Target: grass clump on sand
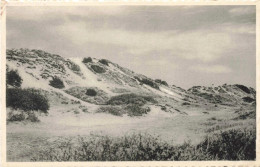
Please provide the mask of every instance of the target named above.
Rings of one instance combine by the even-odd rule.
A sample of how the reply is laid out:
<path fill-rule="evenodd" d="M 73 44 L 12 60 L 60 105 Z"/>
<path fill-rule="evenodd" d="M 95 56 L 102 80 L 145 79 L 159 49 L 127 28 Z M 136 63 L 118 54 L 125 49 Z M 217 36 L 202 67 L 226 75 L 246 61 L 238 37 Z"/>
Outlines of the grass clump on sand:
<path fill-rule="evenodd" d="M 166 142 L 159 140 L 159 138 L 148 134 L 135 134 L 114 138 L 106 136 L 95 136 L 93 135 L 87 138 L 80 137 L 77 141 L 72 142 L 71 140 L 63 141 L 58 144 L 50 145 L 50 148 L 43 151 L 39 154 L 35 156 L 32 160 L 37 161 L 155 161 L 175 161 L 198 160 L 254 160 L 256 156 L 255 147 L 256 134 L 254 130 L 231 130 L 208 137 L 199 144 L 195 146 L 188 143 L 185 143 L 181 145 L 174 146 Z"/>

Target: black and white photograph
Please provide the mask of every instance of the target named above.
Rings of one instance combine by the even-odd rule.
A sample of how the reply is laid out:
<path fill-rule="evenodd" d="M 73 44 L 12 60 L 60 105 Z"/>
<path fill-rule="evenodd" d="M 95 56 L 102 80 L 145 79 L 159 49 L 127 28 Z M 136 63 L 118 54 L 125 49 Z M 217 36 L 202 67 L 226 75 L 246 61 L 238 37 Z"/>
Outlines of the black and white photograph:
<path fill-rule="evenodd" d="M 120 5 L 26 6 L 5 6 L 6 15 L 6 36 L 5 65 L 2 70 L 5 74 L 5 86 L 6 116 L 6 162 L 75 162 L 178 161 L 256 161 L 256 44 L 256 5 Z"/>

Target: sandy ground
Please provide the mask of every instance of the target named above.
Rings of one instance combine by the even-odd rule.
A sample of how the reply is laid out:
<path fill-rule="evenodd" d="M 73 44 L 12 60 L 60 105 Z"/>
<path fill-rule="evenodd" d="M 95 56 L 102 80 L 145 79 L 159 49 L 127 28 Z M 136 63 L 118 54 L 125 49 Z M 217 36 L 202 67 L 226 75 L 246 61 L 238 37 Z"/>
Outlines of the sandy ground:
<path fill-rule="evenodd" d="M 153 135 L 159 136 L 161 140 L 169 142 L 172 144 L 181 144 L 186 141 L 190 141 L 192 144 L 196 144 L 200 142 L 206 134 L 206 130 L 215 126 L 229 124 L 224 128 L 234 127 L 228 125 L 232 123 L 231 118 L 234 117 L 234 112 L 227 108 L 227 109 L 218 110 L 209 112 L 209 114 L 204 114 L 196 109 L 192 108 L 187 108 L 185 112 L 189 115 L 182 115 L 174 113 L 168 113 L 163 111 L 157 106 L 151 106 L 151 112 L 145 116 L 139 117 L 135 117 L 123 116 L 121 117 L 103 113 L 85 113 L 81 112 L 76 114 L 70 110 L 78 106 L 76 105 L 69 105 L 71 106 L 62 105 L 64 106 L 52 107 L 47 117 L 43 115 L 38 118 L 42 121 L 38 123 L 21 122 L 13 123 L 8 123 L 7 128 L 7 161 L 29 161 L 33 154 L 43 147 L 44 147 L 47 141 L 51 141 L 58 137 L 64 137 L 87 136 L 91 134 L 99 134 L 113 136 L 121 136 L 133 133 L 146 132 Z M 253 122 L 243 121 L 233 123 L 240 127 L 247 126 L 253 124 Z M 218 120 L 211 120 L 214 116 Z"/>

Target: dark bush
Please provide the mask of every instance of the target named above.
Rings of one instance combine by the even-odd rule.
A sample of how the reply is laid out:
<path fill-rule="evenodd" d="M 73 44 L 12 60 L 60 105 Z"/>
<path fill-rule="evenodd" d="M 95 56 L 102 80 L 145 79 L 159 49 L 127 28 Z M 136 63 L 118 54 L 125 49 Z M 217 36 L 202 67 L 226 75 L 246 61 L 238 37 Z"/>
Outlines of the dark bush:
<path fill-rule="evenodd" d="M 250 94 L 250 89 L 247 87 L 243 85 L 236 84 L 235 86 L 239 88 L 243 91 L 247 93 L 248 94 Z"/>
<path fill-rule="evenodd" d="M 51 87 L 59 88 L 60 89 L 65 87 L 63 81 L 59 78 L 55 76 L 55 78 L 54 76 L 52 80 L 50 80 L 49 85 L 53 86 Z"/>
<path fill-rule="evenodd" d="M 104 73 L 107 71 L 105 69 L 97 65 L 91 65 L 91 68 L 97 73 Z"/>
<path fill-rule="evenodd" d="M 42 112 L 47 113 L 47 110 L 49 110 L 49 104 L 47 98 L 42 95 L 38 90 L 34 89 L 28 89 L 10 88 L 12 89 L 7 89 L 6 94 L 6 105 L 7 107 L 11 107 L 15 109 L 20 109 L 26 111 L 38 110 Z"/>
<path fill-rule="evenodd" d="M 161 85 L 162 84 L 166 86 L 168 86 L 168 83 L 166 81 L 162 81 Z"/>
<path fill-rule="evenodd" d="M 164 84 L 162 85 L 168 86 L 168 83 L 165 81 L 160 80 L 162 79 L 155 79 L 155 82 L 160 84 Z"/>
<path fill-rule="evenodd" d="M 22 83 L 22 79 L 16 70 L 15 71 L 13 70 L 8 71 L 8 68 L 7 70 L 6 79 L 6 83 L 12 86 L 16 87 L 20 87 Z"/>
<path fill-rule="evenodd" d="M 149 79 L 143 78 L 141 81 L 142 83 L 148 85 L 153 88 L 158 89 L 159 89 L 159 87 L 156 83 Z"/>
<path fill-rule="evenodd" d="M 242 98 L 244 102 L 250 103 L 255 101 L 256 100 L 250 97 L 244 97 Z"/>
<path fill-rule="evenodd" d="M 182 103 L 182 105 L 189 105 L 191 104 L 187 102 L 183 102 L 185 103 Z"/>
<path fill-rule="evenodd" d="M 105 59 L 101 59 L 100 61 L 99 59 L 99 62 L 107 66 L 109 66 L 108 62 L 109 64 L 109 61 Z"/>
<path fill-rule="evenodd" d="M 161 110 L 166 111 L 167 110 L 166 106 L 161 106 Z"/>
<path fill-rule="evenodd" d="M 87 89 L 86 94 L 86 95 L 91 96 L 96 96 L 97 94 L 97 92 L 93 89 Z"/>
<path fill-rule="evenodd" d="M 86 58 L 84 58 L 82 62 L 85 63 L 87 63 L 92 62 L 92 58 L 90 57 Z"/>
<path fill-rule="evenodd" d="M 111 97 L 109 101 L 108 100 L 107 104 L 114 105 L 132 104 L 140 105 L 141 106 L 147 103 L 147 102 L 156 103 L 156 102 L 153 97 L 148 96 L 144 96 L 135 94 L 131 93 L 133 94 L 124 94 L 116 96 Z"/>
<path fill-rule="evenodd" d="M 159 87 L 156 82 L 152 81 L 151 79 L 141 78 L 140 78 L 136 76 L 133 77 L 141 83 L 141 84 L 145 84 L 152 87 L 152 88 L 159 89 Z M 158 83 L 158 80 L 157 81 Z"/>

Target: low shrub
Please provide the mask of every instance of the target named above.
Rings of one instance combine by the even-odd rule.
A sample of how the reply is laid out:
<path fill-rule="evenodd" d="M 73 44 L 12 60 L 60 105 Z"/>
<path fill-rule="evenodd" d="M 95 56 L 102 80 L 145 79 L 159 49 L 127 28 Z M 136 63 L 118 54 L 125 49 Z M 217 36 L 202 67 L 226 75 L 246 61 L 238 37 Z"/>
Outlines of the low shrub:
<path fill-rule="evenodd" d="M 155 82 L 160 84 L 164 84 L 162 85 L 168 86 L 168 83 L 167 82 L 160 79 L 155 79 Z"/>
<path fill-rule="evenodd" d="M 104 107 L 100 107 L 97 111 L 99 113 L 107 113 L 117 116 L 121 116 L 126 113 L 122 108 L 113 106 L 102 106 Z"/>
<path fill-rule="evenodd" d="M 145 84 L 153 88 L 158 89 L 159 89 L 159 85 L 158 87 L 157 83 L 150 79 L 144 78 L 140 78 L 136 76 L 134 78 L 140 82 L 141 84 Z"/>
<path fill-rule="evenodd" d="M 254 111 L 248 111 L 250 112 L 246 112 L 241 114 L 237 117 L 234 118 L 234 120 L 240 120 L 251 119 L 255 119 L 256 117 L 256 112 Z"/>
<path fill-rule="evenodd" d="M 166 81 L 162 81 L 161 83 L 166 86 L 168 86 L 168 83 Z"/>
<path fill-rule="evenodd" d="M 89 103 L 98 104 L 100 105 L 101 103 L 102 105 L 106 104 L 109 99 L 109 98 L 108 94 L 104 91 L 95 87 L 82 87 L 74 86 L 76 87 L 72 87 L 64 91 L 66 92 L 66 93 L 75 97 L 81 100 Z M 76 104 L 75 101 L 74 104 Z"/>
<path fill-rule="evenodd" d="M 91 65 L 91 68 L 97 73 L 104 73 L 107 71 L 105 69 L 97 65 Z"/>
<path fill-rule="evenodd" d="M 125 107 L 125 108 L 127 112 L 128 116 L 141 116 L 148 113 L 149 111 L 150 113 L 150 108 L 148 107 L 145 108 L 135 104 L 132 104 Z"/>
<path fill-rule="evenodd" d="M 156 83 L 149 79 L 143 78 L 141 81 L 142 83 L 147 85 L 153 88 L 158 89 L 159 89 L 159 87 Z"/>
<path fill-rule="evenodd" d="M 96 96 L 97 94 L 97 92 L 93 89 L 87 89 L 86 94 L 86 95 L 91 96 Z"/>
<path fill-rule="evenodd" d="M 15 110 L 13 111 L 12 111 L 8 113 L 7 122 L 13 122 L 17 121 L 18 122 L 28 120 L 26 121 L 34 122 L 38 122 L 40 121 L 37 116 L 36 116 L 34 112 L 26 112 L 22 110 Z"/>
<path fill-rule="evenodd" d="M 211 155 L 216 159 L 227 160 L 254 160 L 256 156 L 256 131 L 254 130 L 236 130 L 232 130 L 226 131 L 209 138 L 205 138 L 205 140 L 196 147 L 203 149 L 204 152 L 206 152 Z"/>
<path fill-rule="evenodd" d="M 87 113 L 88 113 L 88 108 L 85 106 L 81 106 L 83 105 L 79 106 L 79 108 L 80 108 L 82 112 Z"/>
<path fill-rule="evenodd" d="M 75 72 L 80 72 L 81 71 L 80 66 L 69 60 L 68 61 L 67 59 L 66 64 L 68 67 L 70 69 Z"/>
<path fill-rule="evenodd" d="M 92 62 L 92 58 L 90 57 L 86 58 L 84 58 L 82 62 L 85 63 L 87 63 Z"/>
<path fill-rule="evenodd" d="M 216 117 L 212 117 L 208 120 L 213 120 L 213 121 L 218 119 Z"/>
<path fill-rule="evenodd" d="M 41 92 L 35 89 L 23 89 L 15 88 L 11 88 L 6 90 L 6 105 L 7 107 L 11 107 L 15 109 L 20 109 L 26 111 L 38 110 L 42 112 L 47 113 L 47 110 L 49 110 L 49 104 L 47 98 L 40 93 Z"/>
<path fill-rule="evenodd" d="M 156 103 L 156 102 L 153 97 L 148 96 L 144 96 L 131 93 L 132 94 L 124 94 L 111 97 L 109 101 L 106 103 L 110 105 L 114 105 L 131 104 L 135 104 L 141 106 L 147 103 L 147 102 Z"/>
<path fill-rule="evenodd" d="M 101 59 L 100 61 L 99 59 L 99 62 L 107 66 L 109 66 L 108 62 L 109 64 L 109 61 L 105 59 Z"/>
<path fill-rule="evenodd" d="M 7 119 L 7 121 L 12 122 L 18 121 L 22 121 L 25 120 L 25 114 L 22 112 L 21 112 L 17 114 L 10 114 Z"/>
<path fill-rule="evenodd" d="M 72 64 L 71 66 L 71 70 L 74 71 L 80 71 L 81 69 L 79 68 L 81 67 L 76 64 Z"/>
<path fill-rule="evenodd" d="M 255 131 L 247 130 L 231 130 L 209 137 L 205 137 L 205 140 L 199 144 L 194 146 L 187 142 L 181 145 L 174 146 L 166 142 L 159 140 L 159 137 L 153 136 L 146 133 L 144 134 L 133 134 L 115 138 L 104 136 L 91 135 L 90 137 L 82 138 L 84 137 L 79 137 L 78 141 L 74 146 L 70 139 L 54 145 L 49 144 L 50 148 L 41 151 L 40 154 L 36 155 L 32 160 L 37 161 L 174 161 L 209 160 L 255 160 L 256 154 L 256 147 L 255 143 L 256 137 Z"/>
<path fill-rule="evenodd" d="M 191 104 L 187 102 L 183 102 L 182 105 L 189 105 Z"/>
<path fill-rule="evenodd" d="M 34 112 L 29 112 L 28 115 L 29 116 L 25 119 L 30 121 L 33 122 L 39 122 L 40 121 L 37 116 L 36 116 Z"/>
<path fill-rule="evenodd" d="M 51 87 L 59 88 L 60 89 L 65 87 L 63 81 L 59 78 L 55 76 L 55 78 L 54 76 L 52 80 L 50 80 L 49 85 L 53 86 Z"/>

